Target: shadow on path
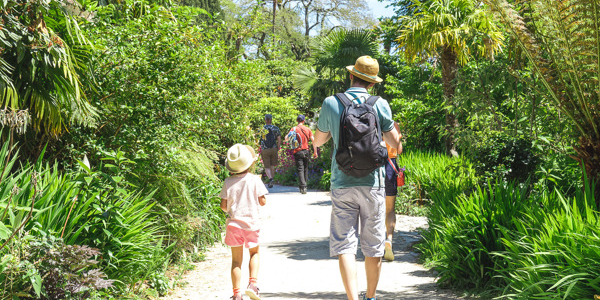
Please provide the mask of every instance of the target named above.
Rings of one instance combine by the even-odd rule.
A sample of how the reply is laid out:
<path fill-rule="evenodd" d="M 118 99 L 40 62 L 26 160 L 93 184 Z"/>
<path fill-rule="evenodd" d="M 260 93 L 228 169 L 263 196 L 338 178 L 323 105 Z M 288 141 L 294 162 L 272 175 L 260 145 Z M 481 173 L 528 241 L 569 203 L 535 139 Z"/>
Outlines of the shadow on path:
<path fill-rule="evenodd" d="M 315 238 L 303 240 L 292 241 L 277 243 L 265 243 L 263 245 L 289 259 L 298 260 L 319 260 L 338 259 L 335 257 L 330 257 L 329 252 L 329 238 L 325 237 L 326 238 Z M 419 255 L 406 249 L 394 249 L 395 261 L 402 262 L 416 263 Z M 357 251 L 356 260 L 359 261 L 364 261 L 364 256 L 359 246 Z M 395 241 L 394 244 L 399 244 L 397 248 L 404 242 L 402 241 Z"/>
<path fill-rule="evenodd" d="M 377 291 L 377 298 L 388 300 L 422 300 L 426 298 L 440 300 L 455 300 L 456 298 L 449 290 L 447 294 L 440 290 L 432 291 L 432 284 L 427 284 L 422 287 L 416 286 L 414 291 L 408 292 L 395 292 Z M 300 300 L 305 299 L 341 299 L 339 300 L 347 299 L 345 293 L 333 292 L 316 292 L 312 293 L 304 292 L 289 292 L 285 293 L 260 293 L 267 299 L 296 299 Z"/>

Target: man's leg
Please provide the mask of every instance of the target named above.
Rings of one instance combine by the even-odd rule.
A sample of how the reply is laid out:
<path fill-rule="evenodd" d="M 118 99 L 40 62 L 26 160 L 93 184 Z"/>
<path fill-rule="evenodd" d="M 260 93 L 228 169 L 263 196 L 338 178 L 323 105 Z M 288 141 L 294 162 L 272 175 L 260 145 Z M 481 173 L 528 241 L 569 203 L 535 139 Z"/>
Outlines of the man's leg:
<path fill-rule="evenodd" d="M 271 166 L 269 169 L 271 174 L 271 178 L 270 176 L 271 180 L 274 176 L 275 172 L 275 166 Z"/>
<path fill-rule="evenodd" d="M 364 197 L 358 198 L 362 200 L 360 204 L 361 250 L 365 256 L 365 268 L 367 280 L 367 298 L 374 298 L 375 296 L 381 270 L 381 262 L 385 252 L 385 246 L 384 248 L 386 234 L 385 213 L 385 194 L 384 189 L 364 187 L 360 187 L 358 190 L 363 193 Z"/>
<path fill-rule="evenodd" d="M 302 192 L 304 187 L 306 187 L 306 182 L 304 176 L 303 177 L 304 171 L 304 167 L 305 169 L 303 155 L 302 151 L 300 151 L 294 154 L 294 156 L 296 165 L 300 191 Z"/>
<path fill-rule="evenodd" d="M 308 178 L 309 160 L 310 153 L 307 150 L 303 158 L 304 162 L 304 173 L 303 173 L 305 185 L 304 183 L 304 190 L 306 193 Z"/>
<path fill-rule="evenodd" d="M 365 257 L 365 266 L 367 281 L 367 287 L 366 298 L 374 298 L 376 295 L 376 291 L 381 271 L 382 261 L 382 257 Z"/>
<path fill-rule="evenodd" d="M 356 269 L 355 256 L 354 254 L 342 254 L 338 256 L 339 260 L 339 266 L 342 279 L 347 294 L 348 300 L 358 300 L 358 289 Z"/>

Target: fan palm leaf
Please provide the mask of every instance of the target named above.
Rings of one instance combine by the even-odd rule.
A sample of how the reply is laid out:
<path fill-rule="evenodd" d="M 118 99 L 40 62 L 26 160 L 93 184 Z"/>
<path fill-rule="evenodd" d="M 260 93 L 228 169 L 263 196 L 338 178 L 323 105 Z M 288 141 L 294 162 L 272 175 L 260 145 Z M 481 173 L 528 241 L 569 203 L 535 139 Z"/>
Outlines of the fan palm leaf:
<path fill-rule="evenodd" d="M 295 84 L 309 93 L 310 97 L 309 107 L 317 106 L 326 97 L 336 93 L 344 91 L 348 84 L 348 76 L 345 67 L 349 65 L 353 65 L 358 57 L 365 55 L 369 55 L 373 57 L 377 57 L 379 52 L 376 41 L 377 37 L 371 31 L 362 29 L 346 30 L 348 29 L 337 29 L 324 36 L 318 37 L 312 46 L 313 69 L 307 68 L 297 70 L 294 74 Z"/>

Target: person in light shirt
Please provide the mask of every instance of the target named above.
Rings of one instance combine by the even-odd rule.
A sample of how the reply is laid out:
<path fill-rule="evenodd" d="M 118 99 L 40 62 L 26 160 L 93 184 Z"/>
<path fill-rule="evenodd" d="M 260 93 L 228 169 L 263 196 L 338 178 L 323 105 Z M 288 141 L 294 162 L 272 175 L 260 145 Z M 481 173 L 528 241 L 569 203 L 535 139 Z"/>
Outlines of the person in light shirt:
<path fill-rule="evenodd" d="M 268 192 L 260 177 L 250 172 L 258 157 L 249 145 L 236 144 L 228 150 L 225 166 L 233 174 L 225 180 L 220 195 L 221 201 L 220 208 L 227 213 L 225 244 L 231 247 L 232 257 L 231 277 L 233 288 L 232 300 L 242 300 L 241 287 L 241 267 L 243 260 L 243 247 L 248 248 L 250 257 L 249 266 L 249 283 L 245 292 L 252 300 L 260 300 L 259 291 L 257 282 L 259 263 L 259 238 L 260 234 L 259 209 L 266 204 L 266 196 Z"/>

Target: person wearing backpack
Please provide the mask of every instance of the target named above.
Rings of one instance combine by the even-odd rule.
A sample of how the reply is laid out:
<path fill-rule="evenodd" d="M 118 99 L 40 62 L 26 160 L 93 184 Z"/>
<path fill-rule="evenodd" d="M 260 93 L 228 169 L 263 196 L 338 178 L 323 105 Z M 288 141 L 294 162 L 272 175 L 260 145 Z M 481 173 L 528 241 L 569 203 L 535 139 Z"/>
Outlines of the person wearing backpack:
<path fill-rule="evenodd" d="M 309 150 L 308 141 L 310 140 L 313 145 L 314 151 L 313 156 L 317 157 L 317 150 L 314 144 L 314 137 L 311 129 L 304 125 L 305 121 L 305 116 L 301 114 L 297 118 L 298 125 L 291 128 L 285 139 L 290 145 L 293 150 L 293 154 L 297 170 L 300 193 L 305 194 L 307 193 L 308 170 L 310 154 Z"/>
<path fill-rule="evenodd" d="M 268 178 L 267 180 L 267 184 L 269 188 L 273 188 L 273 177 L 275 172 L 275 168 L 278 164 L 278 152 L 280 148 L 281 144 L 281 136 L 280 129 L 276 126 L 272 124 L 272 114 L 265 114 L 265 124 L 262 130 L 260 142 L 260 151 L 264 166 L 265 172 Z"/>
<path fill-rule="evenodd" d="M 394 123 L 388 102 L 382 98 L 370 96 L 367 91 L 382 80 L 378 75 L 379 67 L 378 61 L 368 56 L 362 56 L 357 59 L 355 64 L 347 67 L 351 82 L 350 88 L 345 92 L 328 97 L 323 101 L 313 145 L 321 146 L 331 138 L 334 144 L 331 171 L 331 191 L 332 209 L 330 231 L 330 256 L 338 257 L 341 276 L 347 296 L 349 300 L 359 300 L 355 258 L 359 240 L 357 235 L 360 231 L 361 249 L 365 257 L 365 267 L 367 282 L 367 290 L 362 299 L 376 299 L 376 291 L 381 269 L 386 237 L 385 214 L 385 170 L 384 166 L 387 155 L 386 147 L 382 139 L 395 149 L 399 147 L 400 137 Z"/>

